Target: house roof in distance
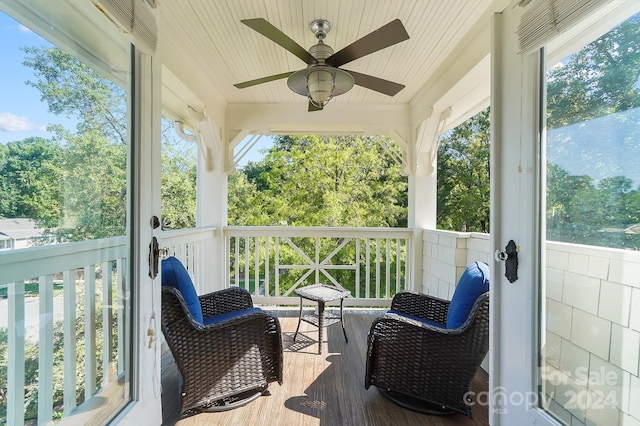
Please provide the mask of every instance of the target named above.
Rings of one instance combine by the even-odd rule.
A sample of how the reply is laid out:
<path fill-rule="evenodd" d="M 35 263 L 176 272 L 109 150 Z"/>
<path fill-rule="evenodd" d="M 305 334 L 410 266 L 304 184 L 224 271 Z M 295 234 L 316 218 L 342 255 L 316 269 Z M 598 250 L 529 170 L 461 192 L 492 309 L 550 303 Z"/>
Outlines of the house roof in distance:
<path fill-rule="evenodd" d="M 0 236 L 6 236 L 17 240 L 33 238 L 41 236 L 45 228 L 39 228 L 32 219 L 26 218 L 0 218 Z"/>

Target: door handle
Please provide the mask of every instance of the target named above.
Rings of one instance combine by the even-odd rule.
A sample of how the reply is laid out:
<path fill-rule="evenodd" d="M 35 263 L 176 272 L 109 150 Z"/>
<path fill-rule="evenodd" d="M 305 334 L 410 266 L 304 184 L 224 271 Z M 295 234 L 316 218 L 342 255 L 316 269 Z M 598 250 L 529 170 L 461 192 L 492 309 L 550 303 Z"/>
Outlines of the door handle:
<path fill-rule="evenodd" d="M 160 253 L 158 241 L 156 237 L 154 236 L 149 246 L 150 251 L 149 254 L 149 265 L 150 269 L 149 271 L 149 275 L 151 279 L 155 279 L 158 274 L 159 254 Z"/>
<path fill-rule="evenodd" d="M 495 254 L 496 261 L 505 261 L 505 276 L 509 281 L 511 283 L 515 282 L 518 278 L 517 274 L 518 264 L 518 253 L 519 249 L 513 240 L 510 240 L 504 250 L 497 250 Z"/>

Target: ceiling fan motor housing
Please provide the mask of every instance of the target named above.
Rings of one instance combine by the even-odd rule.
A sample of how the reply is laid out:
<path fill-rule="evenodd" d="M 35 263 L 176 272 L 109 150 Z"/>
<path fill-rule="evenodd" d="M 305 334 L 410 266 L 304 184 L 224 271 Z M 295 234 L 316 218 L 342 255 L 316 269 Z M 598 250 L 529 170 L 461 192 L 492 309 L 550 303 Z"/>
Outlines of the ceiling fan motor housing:
<path fill-rule="evenodd" d="M 333 49 L 329 46 L 320 41 L 319 43 L 313 46 L 309 49 L 309 53 L 320 63 L 324 63 L 324 61 L 334 53 Z"/>
<path fill-rule="evenodd" d="M 317 19 L 312 22 L 310 26 L 311 31 L 315 34 L 316 38 L 321 41 L 325 38 L 328 32 L 330 31 L 331 27 L 330 23 L 326 20 L 321 19 Z"/>

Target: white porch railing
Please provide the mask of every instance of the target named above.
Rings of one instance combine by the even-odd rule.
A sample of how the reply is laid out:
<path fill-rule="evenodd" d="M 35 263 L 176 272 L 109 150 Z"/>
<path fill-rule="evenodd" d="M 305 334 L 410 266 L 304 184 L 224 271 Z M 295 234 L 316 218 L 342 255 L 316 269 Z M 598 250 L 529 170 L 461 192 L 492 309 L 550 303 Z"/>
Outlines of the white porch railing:
<path fill-rule="evenodd" d="M 257 303 L 280 304 L 297 304 L 292 291 L 300 286 L 317 283 L 334 284 L 350 290 L 353 297 L 344 301 L 347 306 L 388 306 L 394 294 L 405 289 L 413 289 L 408 277 L 411 266 L 409 262 L 412 230 L 397 228 L 345 228 L 276 226 L 272 227 L 224 227 L 224 235 L 228 262 L 225 281 L 228 286 L 239 286 L 247 288 L 253 295 Z"/>
<path fill-rule="evenodd" d="M 181 261 L 189 273 L 199 294 L 205 293 L 203 280 L 205 275 L 204 266 L 207 259 L 208 249 L 213 242 L 217 227 L 200 227 L 198 228 L 193 228 L 174 230 L 169 230 L 161 232 L 161 242 L 162 246 L 168 249 L 168 255 L 174 256 Z"/>
<path fill-rule="evenodd" d="M 123 374 L 128 343 L 125 338 L 125 313 L 129 312 L 128 267 L 126 260 L 129 254 L 129 246 L 126 236 L 107 239 L 7 251 L 0 253 L 0 288 L 6 288 L 7 296 L 1 325 L 7 329 L 7 341 L 0 341 L 0 345 L 6 345 L 8 362 L 7 369 L 7 401 L 6 424 L 21 425 L 25 423 L 25 387 L 30 385 L 26 379 L 26 347 L 37 344 L 37 415 L 39 424 L 49 424 L 54 416 L 54 407 L 60 405 L 60 400 L 54 401 L 54 390 L 62 388 L 65 418 L 77 408 L 77 372 L 84 372 L 84 396 L 81 400 L 87 401 Z M 54 355 L 55 330 L 63 333 L 63 358 L 60 362 Z M 84 362 L 78 364 L 78 320 L 84 335 Z M 54 366 L 64 370 L 63 383 L 54 376 Z M 98 318 L 102 318 L 102 325 L 98 328 Z M 80 316 L 82 307 L 85 312 Z"/>

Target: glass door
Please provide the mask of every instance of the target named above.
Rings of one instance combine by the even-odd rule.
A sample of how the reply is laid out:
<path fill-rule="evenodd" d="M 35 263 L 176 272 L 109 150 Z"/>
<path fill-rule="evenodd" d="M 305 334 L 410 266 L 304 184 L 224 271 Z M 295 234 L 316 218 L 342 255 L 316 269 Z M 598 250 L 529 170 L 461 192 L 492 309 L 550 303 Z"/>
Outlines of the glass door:
<path fill-rule="evenodd" d="M 546 207 L 543 215 L 546 231 L 542 236 L 543 263 L 540 302 L 540 405 L 564 424 L 621 425 L 640 424 L 640 253 L 640 13 L 629 17 L 630 12 L 603 32 L 592 33 L 579 47 L 558 55 L 552 45 L 546 58 L 546 145 L 542 150 Z"/>
<path fill-rule="evenodd" d="M 132 48 L 126 41 L 121 43 L 110 37 L 77 39 L 81 17 L 53 10 L 51 14 L 35 13 L 21 6 L 0 4 L 20 20 L 0 12 L 0 53 L 3 57 L 0 84 L 0 240 L 0 388 L 0 424 L 48 424 L 70 418 L 81 424 L 105 424 L 133 399 L 132 373 L 133 285 L 138 268 L 133 261 L 133 197 L 134 179 L 132 153 Z"/>

